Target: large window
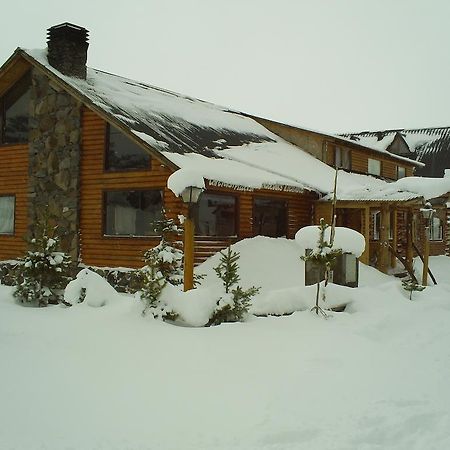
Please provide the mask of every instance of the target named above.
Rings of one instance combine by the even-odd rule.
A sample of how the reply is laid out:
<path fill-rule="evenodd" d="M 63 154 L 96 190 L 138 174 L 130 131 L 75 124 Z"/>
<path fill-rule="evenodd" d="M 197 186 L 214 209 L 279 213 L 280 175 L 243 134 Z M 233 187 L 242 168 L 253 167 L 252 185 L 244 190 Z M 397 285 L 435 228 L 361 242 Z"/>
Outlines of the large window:
<path fill-rule="evenodd" d="M 254 234 L 272 237 L 281 237 L 287 235 L 287 206 L 286 202 L 267 198 L 255 198 L 253 205 L 253 226 Z"/>
<path fill-rule="evenodd" d="M 336 147 L 335 150 L 335 165 L 336 167 L 345 169 L 350 170 L 351 168 L 351 153 L 349 149 L 344 148 L 340 147 Z"/>
<path fill-rule="evenodd" d="M 195 219 L 196 229 L 196 234 L 202 236 L 234 236 L 237 234 L 236 229 L 236 200 L 234 196 L 203 193 L 200 197 L 199 202 L 193 207 L 193 211 Z"/>
<path fill-rule="evenodd" d="M 0 100 L 0 143 L 6 144 L 25 143 L 28 141 L 29 120 L 29 115 L 31 88 L 31 75 L 27 74 L 8 91 Z"/>
<path fill-rule="evenodd" d="M 368 173 L 372 175 L 380 176 L 381 174 L 381 161 L 379 160 L 369 158 L 368 161 Z"/>
<path fill-rule="evenodd" d="M 0 196 L 0 234 L 14 234 L 14 227 L 15 205 L 15 196 Z"/>
<path fill-rule="evenodd" d="M 150 158 L 149 154 L 130 139 L 129 137 L 122 133 L 122 131 L 111 125 L 107 125 L 107 144 L 105 164 L 107 170 L 135 170 L 150 169 Z"/>
<path fill-rule="evenodd" d="M 154 235 L 151 224 L 154 220 L 162 219 L 163 197 L 162 191 L 158 190 L 143 190 L 141 191 L 111 191 L 105 192 L 104 203 L 105 201 L 105 221 L 104 232 L 107 235 L 122 236 L 147 236 Z"/>
<path fill-rule="evenodd" d="M 443 225 L 441 219 L 438 217 L 432 217 L 432 218 L 429 229 L 429 239 L 432 241 L 442 241 L 443 239 Z"/>

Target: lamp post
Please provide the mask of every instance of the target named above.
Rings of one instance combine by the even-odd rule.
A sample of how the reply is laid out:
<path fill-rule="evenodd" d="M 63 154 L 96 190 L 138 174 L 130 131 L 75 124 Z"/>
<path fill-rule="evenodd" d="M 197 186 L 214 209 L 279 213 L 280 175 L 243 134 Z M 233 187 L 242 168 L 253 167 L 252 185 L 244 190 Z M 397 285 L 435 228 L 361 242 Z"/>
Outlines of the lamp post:
<path fill-rule="evenodd" d="M 429 243 L 429 230 L 432 216 L 435 211 L 432 206 L 428 201 L 420 210 L 425 220 L 425 230 L 424 247 L 423 264 L 422 285 L 427 286 L 428 273 L 429 257 L 430 248 Z"/>
<path fill-rule="evenodd" d="M 200 194 L 202 193 L 203 189 L 195 186 L 187 186 L 181 193 L 182 201 L 188 205 L 188 215 L 184 222 L 184 292 L 193 289 L 194 259 L 194 232 L 195 226 L 192 213 L 192 206 L 198 202 Z"/>

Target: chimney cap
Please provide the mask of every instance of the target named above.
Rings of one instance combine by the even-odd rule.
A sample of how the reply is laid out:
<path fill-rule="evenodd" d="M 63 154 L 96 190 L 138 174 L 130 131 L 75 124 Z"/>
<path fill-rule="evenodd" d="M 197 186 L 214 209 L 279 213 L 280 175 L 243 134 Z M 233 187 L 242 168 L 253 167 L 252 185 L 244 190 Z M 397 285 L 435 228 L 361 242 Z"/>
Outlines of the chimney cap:
<path fill-rule="evenodd" d="M 88 40 L 88 36 L 89 32 L 88 30 L 82 27 L 68 22 L 65 22 L 60 24 L 53 26 L 47 29 L 47 40 L 50 40 L 53 36 L 67 33 L 73 35 L 77 35 L 82 39 L 86 41 Z"/>

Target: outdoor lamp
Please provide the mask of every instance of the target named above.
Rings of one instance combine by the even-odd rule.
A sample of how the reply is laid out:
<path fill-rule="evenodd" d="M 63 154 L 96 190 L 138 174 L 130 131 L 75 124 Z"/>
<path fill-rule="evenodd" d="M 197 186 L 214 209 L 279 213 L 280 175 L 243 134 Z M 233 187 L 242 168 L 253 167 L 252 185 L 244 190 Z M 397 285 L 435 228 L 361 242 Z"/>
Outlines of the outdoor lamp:
<path fill-rule="evenodd" d="M 423 208 L 420 209 L 424 219 L 426 219 L 428 224 L 431 219 L 432 216 L 435 211 L 432 207 L 431 203 L 430 202 L 426 202 Z"/>
<path fill-rule="evenodd" d="M 189 205 L 197 203 L 199 199 L 200 194 L 202 193 L 203 189 L 195 186 L 189 186 L 185 188 L 182 190 L 181 195 L 183 202 L 188 204 Z"/>
<path fill-rule="evenodd" d="M 194 270 L 194 234 L 195 226 L 192 213 L 192 206 L 198 202 L 201 192 L 202 194 L 203 189 L 195 186 L 189 186 L 184 188 L 181 193 L 181 197 L 184 203 L 188 204 L 188 216 L 184 222 L 184 292 L 193 289 L 194 283 L 193 284 Z"/>

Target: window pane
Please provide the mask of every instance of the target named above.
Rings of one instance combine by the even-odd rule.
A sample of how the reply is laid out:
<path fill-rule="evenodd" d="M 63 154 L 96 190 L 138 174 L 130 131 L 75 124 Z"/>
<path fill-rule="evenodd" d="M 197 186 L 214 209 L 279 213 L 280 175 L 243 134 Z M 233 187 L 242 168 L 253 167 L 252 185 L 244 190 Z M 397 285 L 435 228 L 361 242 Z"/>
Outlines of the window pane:
<path fill-rule="evenodd" d="M 443 238 L 443 229 L 441 219 L 438 217 L 433 217 L 431 223 L 431 225 L 429 229 L 429 236 L 430 240 L 437 241 L 441 241 Z"/>
<path fill-rule="evenodd" d="M 14 234 L 14 218 L 15 200 L 15 196 L 0 196 L 0 234 Z"/>
<path fill-rule="evenodd" d="M 405 167 L 399 166 L 397 166 L 397 179 L 398 179 L 402 178 L 406 176 L 406 171 Z"/>
<path fill-rule="evenodd" d="M 30 77 L 28 74 L 12 88 L 4 97 L 4 124 L 3 143 L 26 143 L 28 140 L 29 118 L 29 109 L 31 90 L 31 82 Z"/>
<path fill-rule="evenodd" d="M 149 191 L 112 191 L 105 194 L 106 209 L 105 234 L 110 235 L 116 235 L 149 236 L 154 234 L 151 228 L 151 223 L 162 218 L 163 197 L 161 191 L 157 190 Z"/>
<path fill-rule="evenodd" d="M 106 159 L 106 169 L 119 170 L 142 169 L 150 169 L 150 157 L 147 152 L 140 147 L 131 140 L 118 129 L 112 126 L 108 126 L 108 143 Z"/>
<path fill-rule="evenodd" d="M 196 227 L 196 234 L 202 236 L 236 236 L 236 203 L 235 198 L 231 196 L 203 193 L 200 197 L 198 204 L 193 209 Z"/>
<path fill-rule="evenodd" d="M 368 173 L 374 175 L 381 175 L 381 161 L 369 158 L 368 161 Z"/>
<path fill-rule="evenodd" d="M 335 150 L 335 163 L 336 167 L 350 170 L 351 168 L 351 154 L 349 149 L 342 148 L 340 147 L 336 147 Z"/>
<path fill-rule="evenodd" d="M 287 207 L 286 202 L 277 200 L 270 199 L 256 198 L 253 205 L 253 226 L 254 234 L 272 237 L 279 237 L 287 235 Z"/>

